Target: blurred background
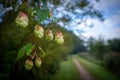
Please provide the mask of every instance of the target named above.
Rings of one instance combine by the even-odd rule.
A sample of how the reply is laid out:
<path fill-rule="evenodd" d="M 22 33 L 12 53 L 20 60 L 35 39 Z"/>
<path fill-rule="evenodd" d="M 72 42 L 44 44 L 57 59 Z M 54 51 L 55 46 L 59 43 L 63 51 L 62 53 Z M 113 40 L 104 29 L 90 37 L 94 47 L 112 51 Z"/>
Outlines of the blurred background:
<path fill-rule="evenodd" d="M 0 0 L 0 80 L 56 80 L 82 80 L 81 78 L 82 76 L 76 65 L 73 60 L 74 57 L 79 63 L 90 75 L 93 79 L 94 80 L 120 80 L 119 75 L 120 77 L 120 19 L 120 4 L 119 6 L 120 1 L 118 0 L 63 0 Z M 22 29 L 17 26 L 15 22 L 15 20 L 17 16 L 19 11 L 21 11 L 25 12 L 32 6 L 33 8 L 37 6 L 43 7 L 45 2 L 47 8 L 52 12 L 53 16 L 52 18 L 46 20 L 42 23 L 39 23 L 46 29 L 51 29 L 54 35 L 57 31 L 61 31 L 63 33 L 65 42 L 61 45 L 57 45 L 53 42 L 55 41 L 49 42 L 45 42 L 44 38 L 40 40 L 37 40 L 37 45 L 41 45 L 41 46 L 46 53 L 46 57 L 42 60 L 42 66 L 39 68 L 33 67 L 33 69 L 29 71 L 25 70 L 24 66 L 26 57 L 24 57 L 18 61 L 16 61 L 17 54 L 20 48 L 25 44 L 33 41 L 33 32 L 31 32 L 36 23 L 38 22 L 29 16 L 30 23 L 28 28 Z M 57 22 L 51 22 L 54 18 Z M 29 15 L 29 12 L 26 13 Z"/>

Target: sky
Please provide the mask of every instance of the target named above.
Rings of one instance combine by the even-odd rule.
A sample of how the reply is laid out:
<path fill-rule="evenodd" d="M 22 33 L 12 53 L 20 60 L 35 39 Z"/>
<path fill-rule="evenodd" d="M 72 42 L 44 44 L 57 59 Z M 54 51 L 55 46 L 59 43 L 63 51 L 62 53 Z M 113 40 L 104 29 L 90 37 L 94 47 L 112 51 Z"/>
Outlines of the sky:
<path fill-rule="evenodd" d="M 92 23 L 94 24 L 94 27 L 90 28 L 89 27 L 85 27 L 85 25 L 83 24 L 77 25 L 77 29 L 84 30 L 84 33 L 79 34 L 78 32 L 74 31 L 75 34 L 79 36 L 80 35 L 81 35 L 85 38 L 88 38 L 92 36 L 93 37 L 97 39 L 101 36 L 100 35 L 103 37 L 105 38 L 103 39 L 109 40 L 107 39 L 119 38 L 120 40 L 120 0 L 100 0 L 100 2 L 99 2 L 94 5 L 96 9 L 100 10 L 102 13 L 105 19 L 106 20 L 102 22 L 96 19 L 88 19 L 87 22 L 88 26 L 91 22 Z"/>

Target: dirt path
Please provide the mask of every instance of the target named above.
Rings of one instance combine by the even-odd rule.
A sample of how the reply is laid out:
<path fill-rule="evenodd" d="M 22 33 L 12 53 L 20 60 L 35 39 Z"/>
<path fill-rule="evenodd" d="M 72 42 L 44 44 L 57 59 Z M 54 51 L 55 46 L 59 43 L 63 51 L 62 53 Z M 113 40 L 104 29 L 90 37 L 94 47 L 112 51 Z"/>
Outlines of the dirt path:
<path fill-rule="evenodd" d="M 74 57 L 73 56 L 73 61 L 78 69 L 80 74 L 81 80 L 93 80 L 93 79 L 88 72 L 89 71 L 85 71 L 87 70 L 79 63 L 81 62 L 77 62 L 79 61 Z"/>

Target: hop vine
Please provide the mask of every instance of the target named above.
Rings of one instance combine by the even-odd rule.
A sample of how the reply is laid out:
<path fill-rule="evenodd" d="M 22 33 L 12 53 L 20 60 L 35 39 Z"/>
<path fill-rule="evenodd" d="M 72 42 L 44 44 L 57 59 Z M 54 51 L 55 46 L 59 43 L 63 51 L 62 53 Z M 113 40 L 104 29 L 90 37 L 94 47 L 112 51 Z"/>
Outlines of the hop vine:
<path fill-rule="evenodd" d="M 34 65 L 38 68 L 42 65 L 42 57 L 43 59 L 46 55 L 45 51 L 43 50 L 41 45 L 40 44 L 38 48 L 37 48 L 36 44 L 32 44 L 32 42 L 28 44 L 27 44 L 21 48 L 18 52 L 17 59 L 18 60 L 24 56 L 25 55 L 29 56 L 28 57 L 25 61 L 25 68 L 26 70 L 30 70 L 32 69 Z M 34 35 L 33 37 L 35 38 L 42 39 L 44 37 L 45 37 L 44 39 L 46 39 L 48 41 L 53 41 L 57 44 L 63 44 L 64 42 L 64 38 L 62 32 L 58 31 L 60 32 L 57 32 L 54 36 L 52 30 L 49 29 L 45 30 L 43 26 L 40 25 L 42 24 L 35 24 L 34 29 L 31 31 L 35 34 Z M 25 28 L 29 27 L 30 20 L 29 19 L 27 14 L 21 11 L 18 13 L 18 15 L 15 20 L 15 21 L 18 27 L 19 26 L 21 28 Z M 38 23 L 43 21 L 47 19 L 47 18 L 51 18 L 53 14 L 52 15 L 51 10 L 48 15 L 48 12 L 46 10 L 42 10 L 38 11 L 39 10 L 35 11 L 33 11 L 31 15 L 35 17 L 32 17 L 36 20 L 38 20 L 38 18 L 40 18 L 39 20 Z M 41 54 L 39 54 L 36 52 L 37 50 L 38 49 L 41 51 Z M 34 8 L 30 8 L 32 12 L 33 9 Z M 39 17 L 42 16 L 43 15 L 43 17 L 40 17 L 42 18 Z M 37 14 L 37 11 L 39 12 Z M 39 16 L 38 14 L 39 13 Z"/>

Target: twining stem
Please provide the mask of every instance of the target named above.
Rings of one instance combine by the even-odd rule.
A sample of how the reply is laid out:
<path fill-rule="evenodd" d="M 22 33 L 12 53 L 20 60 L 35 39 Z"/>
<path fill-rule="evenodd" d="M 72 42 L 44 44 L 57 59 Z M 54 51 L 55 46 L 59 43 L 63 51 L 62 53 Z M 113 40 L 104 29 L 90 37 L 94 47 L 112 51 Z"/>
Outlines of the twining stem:
<path fill-rule="evenodd" d="M 33 60 L 36 56 L 36 50 L 34 48 L 34 51 L 32 55 L 29 57 Z"/>

